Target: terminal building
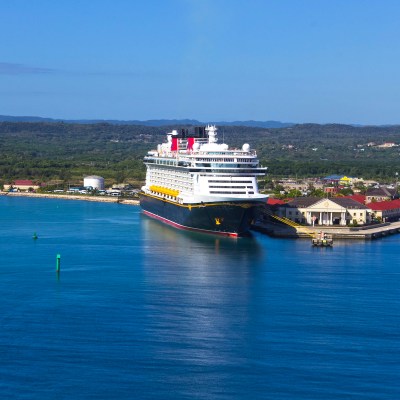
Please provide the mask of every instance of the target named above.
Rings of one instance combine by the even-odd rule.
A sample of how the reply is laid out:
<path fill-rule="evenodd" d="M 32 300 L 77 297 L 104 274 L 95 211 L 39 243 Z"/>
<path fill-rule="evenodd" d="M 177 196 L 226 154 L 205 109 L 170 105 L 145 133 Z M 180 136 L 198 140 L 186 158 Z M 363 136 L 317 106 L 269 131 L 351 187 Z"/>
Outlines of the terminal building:
<path fill-rule="evenodd" d="M 277 215 L 291 220 L 297 223 L 315 226 L 319 225 L 324 226 L 345 226 L 351 224 L 363 225 L 371 222 L 371 213 L 369 207 L 352 199 L 338 197 L 334 198 L 299 197 L 277 207 Z"/>

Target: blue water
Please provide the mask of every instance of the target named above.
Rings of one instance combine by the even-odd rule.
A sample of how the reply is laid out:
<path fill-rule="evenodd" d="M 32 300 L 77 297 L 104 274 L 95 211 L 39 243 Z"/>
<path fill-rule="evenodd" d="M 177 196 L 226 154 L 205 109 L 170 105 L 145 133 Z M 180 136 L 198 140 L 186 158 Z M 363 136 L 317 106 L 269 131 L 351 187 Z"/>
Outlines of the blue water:
<path fill-rule="evenodd" d="M 178 231 L 142 215 L 136 206 L 69 201 L 0 197 L 0 399 L 400 399 L 400 234 L 371 242 L 337 242 L 333 249 L 311 248 L 309 241 L 273 239 L 256 233 L 253 238 L 231 239 Z M 55 274 L 57 253 L 61 254 L 61 274 Z M 35 231 L 39 237 L 36 241 L 31 238 Z"/>

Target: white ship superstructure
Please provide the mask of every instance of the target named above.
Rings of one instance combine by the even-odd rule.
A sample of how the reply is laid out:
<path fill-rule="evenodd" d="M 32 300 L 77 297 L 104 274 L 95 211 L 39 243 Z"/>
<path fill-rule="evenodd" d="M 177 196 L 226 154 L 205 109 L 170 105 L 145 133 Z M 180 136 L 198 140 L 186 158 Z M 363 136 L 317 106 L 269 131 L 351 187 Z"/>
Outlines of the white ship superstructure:
<path fill-rule="evenodd" d="M 217 201 L 229 201 L 259 199 L 265 200 L 266 196 L 259 193 L 256 179 L 257 175 L 265 175 L 266 168 L 260 168 L 256 153 L 248 144 L 244 144 L 241 149 L 229 149 L 227 144 L 217 144 L 217 127 L 208 125 L 205 130 L 208 134 L 208 140 L 204 138 L 195 138 L 195 142 L 181 137 L 176 130 L 168 134 L 168 142 L 158 146 L 157 151 L 152 151 L 144 158 L 147 166 L 146 184 L 142 189 L 147 193 L 158 194 L 154 187 L 171 189 L 174 193 L 166 194 L 169 199 L 184 203 L 191 203 Z"/>

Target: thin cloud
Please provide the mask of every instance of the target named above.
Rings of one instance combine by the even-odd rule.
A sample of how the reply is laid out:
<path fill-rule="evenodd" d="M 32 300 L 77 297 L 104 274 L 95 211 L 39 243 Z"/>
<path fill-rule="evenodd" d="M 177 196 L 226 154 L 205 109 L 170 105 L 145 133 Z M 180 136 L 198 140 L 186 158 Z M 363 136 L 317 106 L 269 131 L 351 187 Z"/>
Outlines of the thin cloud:
<path fill-rule="evenodd" d="M 48 74 L 56 72 L 54 69 L 39 67 L 31 66 L 23 64 L 14 63 L 0 62 L 0 75 L 15 75 L 38 74 Z"/>
<path fill-rule="evenodd" d="M 143 70 L 131 71 L 127 70 L 123 71 L 108 70 L 64 70 L 32 66 L 24 64 L 0 62 L 0 75 L 28 75 L 51 74 L 60 74 L 68 76 L 81 76 L 94 77 L 98 76 L 103 77 L 142 78 L 140 79 L 152 78 L 156 79 L 158 78 L 162 79 L 174 77 L 176 75 L 171 71 L 155 70 L 151 71 Z"/>
<path fill-rule="evenodd" d="M 149 70 L 145 71 L 144 70 L 132 71 L 114 71 L 88 71 L 74 72 L 70 72 L 70 74 L 75 74 L 79 75 L 92 76 L 116 77 L 120 77 L 124 78 L 125 77 L 130 78 L 128 77 L 137 78 L 168 78 L 173 77 L 177 75 L 174 71 L 153 70 Z"/>

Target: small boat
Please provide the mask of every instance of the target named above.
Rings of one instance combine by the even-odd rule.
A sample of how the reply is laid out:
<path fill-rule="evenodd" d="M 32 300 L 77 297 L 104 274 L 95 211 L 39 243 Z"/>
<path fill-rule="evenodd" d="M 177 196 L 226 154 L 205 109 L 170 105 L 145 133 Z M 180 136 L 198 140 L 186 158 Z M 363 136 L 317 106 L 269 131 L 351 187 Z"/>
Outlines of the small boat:
<path fill-rule="evenodd" d="M 333 240 L 332 235 L 324 233 L 325 232 L 320 232 L 316 234 L 316 237 L 312 238 L 312 246 L 327 247 L 332 247 L 333 245 Z"/>

